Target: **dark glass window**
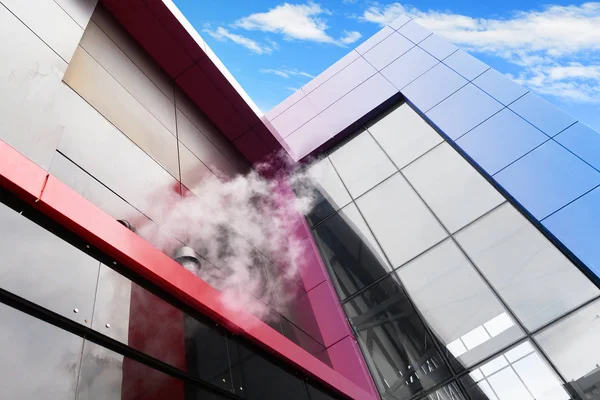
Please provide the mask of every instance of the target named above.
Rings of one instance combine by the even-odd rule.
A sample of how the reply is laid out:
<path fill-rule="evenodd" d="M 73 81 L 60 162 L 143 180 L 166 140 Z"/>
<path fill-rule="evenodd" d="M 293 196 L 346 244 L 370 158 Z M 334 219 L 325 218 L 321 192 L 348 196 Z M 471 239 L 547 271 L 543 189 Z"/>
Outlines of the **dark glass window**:
<path fill-rule="evenodd" d="M 407 399 L 439 383 L 450 376 L 450 372 L 431 337 L 394 276 L 389 276 L 344 304 L 345 311 L 357 333 L 358 339 L 380 393 L 386 393 L 397 399 Z"/>

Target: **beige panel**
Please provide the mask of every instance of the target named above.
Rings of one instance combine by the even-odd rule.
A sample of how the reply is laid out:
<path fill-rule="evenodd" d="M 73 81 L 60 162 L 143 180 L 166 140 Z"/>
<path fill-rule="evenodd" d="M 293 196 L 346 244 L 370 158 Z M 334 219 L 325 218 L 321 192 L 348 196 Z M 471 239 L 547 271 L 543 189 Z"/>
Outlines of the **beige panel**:
<path fill-rule="evenodd" d="M 0 6 L 0 88 L 0 138 L 46 170 L 49 166 L 64 128 L 57 122 L 52 110 L 57 91 L 60 86 L 67 64 L 11 13 L 4 7 Z"/>
<path fill-rule="evenodd" d="M 197 187 L 200 182 L 205 179 L 209 179 L 214 176 L 208 168 L 188 149 L 183 145 L 180 144 L 179 152 L 180 155 L 182 183 L 195 194 L 199 196 L 205 195 L 206 194 L 197 192 Z"/>
<path fill-rule="evenodd" d="M 0 0 L 1 4 L 2 3 L 49 46 L 66 61 L 69 62 L 83 34 L 83 30 L 57 3 L 52 0 Z M 13 41 L 15 36 L 2 36 L 6 40 L 10 37 Z"/>
<path fill-rule="evenodd" d="M 85 32 L 80 44 L 92 57 L 161 123 L 174 135 L 176 135 L 174 106 L 172 102 L 99 28 L 95 23 L 91 22 Z"/>
<path fill-rule="evenodd" d="M 179 177 L 179 171 L 177 159 L 177 139 L 104 69 L 82 48 L 79 46 L 64 77 L 65 82 L 85 99 L 143 150 L 159 163 L 175 177 Z"/>
<path fill-rule="evenodd" d="M 237 167 L 239 173 L 247 170 L 249 166 L 248 162 L 235 147 L 203 113 L 198 108 L 182 91 L 176 88 L 176 103 L 177 107 L 197 129 L 201 131 L 204 136 L 213 143 L 230 162 Z"/>
<path fill-rule="evenodd" d="M 57 96 L 57 103 L 62 106 L 57 110 L 61 122 L 64 126 L 64 132 L 57 149 L 84 170 L 157 223 L 161 224 L 163 220 L 163 203 L 157 200 L 178 196 L 179 184 L 171 175 L 116 128 L 68 86 L 62 85 Z"/>
<path fill-rule="evenodd" d="M 92 16 L 92 20 L 139 69 L 172 101 L 174 101 L 173 85 L 172 81 L 147 53 L 129 34 L 122 26 L 102 5 L 98 5 Z"/>
<path fill-rule="evenodd" d="M 89 22 L 92 14 L 94 10 L 96 3 L 89 0 L 54 0 L 60 7 L 76 21 L 79 26 L 85 29 Z"/>
<path fill-rule="evenodd" d="M 189 120 L 180 110 L 177 110 L 177 114 L 178 136 L 180 141 L 191 151 L 208 167 L 219 176 L 223 174 L 229 177 L 235 176 L 237 172 L 237 168 L 218 150 L 216 146 L 207 139 Z"/>

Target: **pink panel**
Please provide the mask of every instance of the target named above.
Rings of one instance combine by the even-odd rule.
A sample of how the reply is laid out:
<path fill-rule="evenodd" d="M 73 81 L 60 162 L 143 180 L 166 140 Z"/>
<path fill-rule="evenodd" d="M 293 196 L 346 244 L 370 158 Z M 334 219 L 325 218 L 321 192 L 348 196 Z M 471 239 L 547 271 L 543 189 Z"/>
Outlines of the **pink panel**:
<path fill-rule="evenodd" d="M 324 346 L 328 347 L 340 340 L 351 334 L 351 331 L 342 310 L 338 299 L 329 281 L 325 281 L 309 291 L 307 295 L 309 299 L 323 338 Z"/>
<path fill-rule="evenodd" d="M 237 111 L 206 75 L 198 66 L 194 66 L 177 79 L 177 83 L 196 104 L 222 131 L 231 141 L 238 137 L 247 130 L 247 126 L 237 112 Z"/>
<path fill-rule="evenodd" d="M 332 366 L 336 371 L 349 380 L 355 383 L 363 389 L 371 394 L 375 395 L 376 389 L 357 343 L 352 336 L 348 336 L 327 349 Z"/>
<path fill-rule="evenodd" d="M 283 149 L 282 145 L 279 142 L 269 130 L 263 123 L 259 121 L 253 128 L 261 138 L 265 144 L 269 147 L 270 150 L 274 151 L 278 151 Z"/>
<path fill-rule="evenodd" d="M 299 271 L 303 283 L 306 290 L 309 291 L 324 281 L 328 279 L 328 276 L 323 263 L 321 259 L 317 248 L 312 237 L 307 237 L 302 243 L 304 256 L 301 263 Z"/>
<path fill-rule="evenodd" d="M 102 4 L 114 15 L 129 32 L 150 54 L 165 70 L 172 78 L 175 78 L 192 65 L 193 61 L 183 48 L 169 33 L 147 6 L 140 0 L 130 0 L 126 1 L 118 0 L 101 0 Z"/>
<path fill-rule="evenodd" d="M 234 144 L 245 157 L 252 163 L 257 163 L 263 161 L 271 152 L 267 147 L 262 141 L 258 135 L 254 130 L 249 130 L 234 142 Z"/>

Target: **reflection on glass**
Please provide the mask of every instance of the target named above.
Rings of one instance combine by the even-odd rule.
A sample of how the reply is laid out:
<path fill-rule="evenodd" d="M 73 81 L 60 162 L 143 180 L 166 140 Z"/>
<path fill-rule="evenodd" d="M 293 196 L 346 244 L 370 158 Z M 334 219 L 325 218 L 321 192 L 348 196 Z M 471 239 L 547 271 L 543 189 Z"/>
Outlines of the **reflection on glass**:
<path fill-rule="evenodd" d="M 398 270 L 398 275 L 415 304 L 434 333 L 452 354 L 450 358 L 456 368 L 468 367 L 521 338 L 523 334 L 490 290 L 452 240 L 447 240 Z"/>
<path fill-rule="evenodd" d="M 330 159 L 337 171 L 341 177 L 353 198 L 356 198 L 364 193 L 386 178 L 396 172 L 396 168 L 367 131 L 360 134 L 347 143 L 330 154 Z"/>
<path fill-rule="evenodd" d="M 33 399 L 56 400 L 73 399 L 75 395 L 76 381 L 80 363 L 80 358 L 83 342 L 82 338 L 0 303 L 0 349 L 1 353 L 0 362 L 0 398 L 8 400 L 26 400 Z"/>
<path fill-rule="evenodd" d="M 551 326 L 535 336 L 536 340 L 567 381 L 571 391 L 582 399 L 593 400 L 600 399 L 600 301 L 599 299 L 570 316 Z"/>
<path fill-rule="evenodd" d="M 349 318 L 358 334 L 358 339 L 371 369 L 372 375 L 381 394 L 386 393 L 394 398 L 405 399 L 435 385 L 448 377 L 450 372 L 439 353 L 432 338 L 428 335 L 424 326 L 394 276 L 390 276 L 380 282 L 346 303 L 344 307 Z"/>
<path fill-rule="evenodd" d="M 528 330 L 533 330 L 537 328 L 599 294 L 598 289 L 528 221 L 509 204 L 506 203 L 458 233 L 456 239 L 473 261 L 502 297 Z"/>
<path fill-rule="evenodd" d="M 530 342 L 526 341 L 472 371 L 461 380 L 473 400 L 566 400 L 570 397 L 558 378 L 542 358 L 535 350 Z"/>
<path fill-rule="evenodd" d="M 350 204 L 339 213 L 326 220 L 315 228 L 313 232 L 314 238 L 321 251 L 321 255 L 330 272 L 339 297 L 343 299 L 382 276 L 390 270 L 372 234 L 354 204 Z"/>
<path fill-rule="evenodd" d="M 467 400 L 467 398 L 464 394 L 462 390 L 457 382 L 453 382 L 433 392 L 422 399 L 427 400 Z"/>
<path fill-rule="evenodd" d="M 325 158 L 311 166 L 308 172 L 314 183 L 316 188 L 315 193 L 317 199 L 313 208 L 308 218 L 311 224 L 315 224 L 347 204 L 352 201 L 350 196 L 328 158 Z"/>

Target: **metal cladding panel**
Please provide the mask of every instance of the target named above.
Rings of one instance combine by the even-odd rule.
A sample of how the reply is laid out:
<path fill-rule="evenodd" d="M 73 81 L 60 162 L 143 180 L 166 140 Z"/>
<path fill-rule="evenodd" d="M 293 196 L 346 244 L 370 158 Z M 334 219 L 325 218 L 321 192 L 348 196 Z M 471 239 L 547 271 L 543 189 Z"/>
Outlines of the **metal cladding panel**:
<path fill-rule="evenodd" d="M 454 53 L 442 61 L 445 64 L 469 80 L 473 80 L 490 68 L 488 66 L 463 50 L 459 50 Z"/>
<path fill-rule="evenodd" d="M 493 69 L 490 69 L 482 74 L 473 81 L 474 84 L 504 105 L 508 105 L 516 100 L 528 92 L 528 90 L 497 71 Z"/>
<path fill-rule="evenodd" d="M 520 98 L 509 106 L 509 108 L 541 130 L 550 137 L 554 136 L 577 121 L 573 117 L 563 112 L 542 98 L 530 92 Z"/>
<path fill-rule="evenodd" d="M 422 41 L 418 46 L 425 50 L 432 55 L 440 60 L 443 60 L 459 49 L 454 45 L 445 39 L 437 35 L 433 34 Z"/>

